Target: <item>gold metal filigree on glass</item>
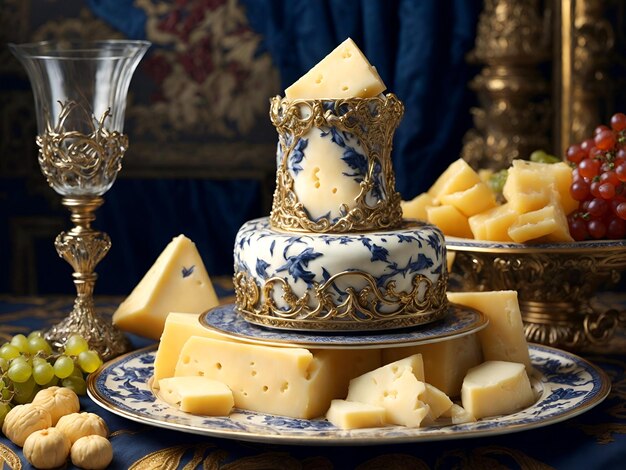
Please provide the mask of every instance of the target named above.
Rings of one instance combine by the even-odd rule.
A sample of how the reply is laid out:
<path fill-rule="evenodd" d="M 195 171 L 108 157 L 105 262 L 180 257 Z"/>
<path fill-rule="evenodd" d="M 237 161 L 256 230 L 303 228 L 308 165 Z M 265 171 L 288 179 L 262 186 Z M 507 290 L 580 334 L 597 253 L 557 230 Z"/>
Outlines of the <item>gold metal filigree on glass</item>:
<path fill-rule="evenodd" d="M 378 287 L 375 278 L 369 273 L 358 271 L 345 271 L 332 276 L 322 284 L 315 283 L 313 288 L 299 298 L 284 279 L 277 277 L 268 279 L 261 286 L 245 272 L 237 272 L 234 278 L 237 310 L 248 322 L 275 328 L 324 331 L 367 331 L 409 327 L 429 323 L 444 317 L 448 306 L 446 295 L 447 273 L 443 275 L 434 283 L 424 275 L 415 275 L 410 292 L 396 292 L 394 281 L 390 281 L 382 288 Z M 345 289 L 347 296 L 339 303 L 334 294 L 337 282 L 346 278 L 350 279 L 350 285 L 363 285 L 362 289 L 351 287 Z M 281 297 L 288 307 L 279 307 L 273 299 Z"/>
<path fill-rule="evenodd" d="M 9 46 L 27 71 L 35 97 L 40 167 L 49 185 L 63 197 L 62 204 L 70 210 L 73 228 L 58 235 L 55 241 L 56 250 L 74 269 L 73 278 L 77 293 L 74 306 L 68 317 L 44 333 L 45 337 L 57 347 L 61 347 L 72 334 L 79 333 L 105 361 L 129 350 L 130 343 L 121 332 L 112 325 L 110 320 L 96 314 L 93 293 L 97 276 L 94 269 L 111 248 L 109 236 L 92 228 L 96 210 L 104 201 L 102 196 L 113 184 L 121 167 L 122 158 L 128 147 L 128 138 L 123 133 L 127 91 L 135 68 L 151 43 L 144 41 L 108 40 L 103 41 L 72 41 L 44 42 Z"/>
<path fill-rule="evenodd" d="M 452 285 L 468 291 L 517 290 L 526 336 L 529 341 L 571 350 L 585 350 L 605 343 L 613 336 L 620 324 L 626 324 L 626 312 L 595 305 L 594 296 L 600 288 L 612 285 L 619 281 L 621 271 L 626 270 L 626 242 L 595 243 L 591 245 L 587 243 L 509 247 L 482 246 L 478 243 L 472 246 L 448 240 L 447 245 L 449 253 L 454 253 L 454 262 L 451 273 Z"/>
<path fill-rule="evenodd" d="M 391 160 L 392 138 L 404 112 L 404 106 L 396 96 L 390 93 L 383 97 L 330 100 L 298 100 L 291 102 L 278 96 L 271 99 L 270 118 L 279 135 L 279 152 L 283 155 L 277 169 L 276 186 L 270 220 L 273 228 L 294 232 L 336 233 L 394 228 L 401 224 L 402 214 L 400 205 L 401 197 L 395 190 L 395 178 Z M 344 215 L 336 220 L 330 220 L 328 216 L 312 221 L 294 189 L 294 179 L 286 167 L 289 157 L 301 138 L 313 128 L 333 128 L 355 135 L 365 151 L 368 162 L 367 174 L 360 184 L 361 188 L 353 208 L 343 207 Z M 378 165 L 381 171 L 381 180 L 386 197 L 371 206 L 365 200 L 376 183 L 374 175 Z M 331 108 L 326 103 L 332 103 Z"/>

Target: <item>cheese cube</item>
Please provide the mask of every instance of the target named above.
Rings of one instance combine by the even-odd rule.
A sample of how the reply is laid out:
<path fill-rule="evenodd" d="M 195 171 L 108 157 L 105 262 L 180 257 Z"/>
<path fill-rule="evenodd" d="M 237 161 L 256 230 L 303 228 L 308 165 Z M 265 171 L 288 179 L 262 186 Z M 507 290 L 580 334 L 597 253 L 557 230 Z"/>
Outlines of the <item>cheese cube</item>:
<path fill-rule="evenodd" d="M 477 333 L 481 343 L 483 354 L 485 360 L 498 360 L 516 362 L 524 364 L 530 374 L 532 368 L 519 307 L 517 291 L 502 291 L 478 292 L 447 292 L 448 301 L 480 310 L 489 320 L 489 324 Z"/>
<path fill-rule="evenodd" d="M 441 229 L 444 235 L 466 238 L 472 238 L 472 232 L 469 225 L 467 217 L 462 214 L 458 209 L 450 205 L 442 205 L 438 206 L 426 207 L 427 216 L 427 220 Z"/>
<path fill-rule="evenodd" d="M 160 379 L 159 386 L 160 391 L 159 396 L 165 401 L 174 406 L 179 406 L 181 411 L 202 415 L 217 416 L 225 416 L 229 414 L 233 407 L 234 403 L 233 395 L 230 389 L 224 384 L 220 382 L 200 376 L 191 376 L 189 377 L 175 377 Z"/>
<path fill-rule="evenodd" d="M 477 419 L 485 417 L 508 414 L 530 406 L 535 400 L 528 376 L 523 364 L 501 361 L 488 361 L 470 370 L 464 380 L 462 388 L 462 403 L 465 410 Z"/>
<path fill-rule="evenodd" d="M 383 92 L 386 88 L 375 68 L 370 63 L 353 41 L 349 37 L 293 84 L 285 90 L 285 95 L 288 100 L 305 99 L 336 99 L 356 97 L 367 98 L 376 96 Z"/>
<path fill-rule="evenodd" d="M 457 404 L 453 404 L 450 408 L 441 415 L 442 417 L 446 417 L 451 419 L 452 424 L 462 424 L 477 421 L 475 417 L 461 406 Z"/>
<path fill-rule="evenodd" d="M 429 206 L 440 205 L 427 193 L 423 193 L 408 201 L 402 201 L 401 206 L 403 213 L 403 217 L 407 218 L 423 220 L 427 220 L 427 215 L 426 208 Z"/>
<path fill-rule="evenodd" d="M 435 199 L 439 200 L 442 196 L 469 189 L 476 184 L 482 182 L 479 176 L 469 165 L 464 159 L 458 159 L 449 166 L 438 178 L 428 191 L 428 194 Z"/>
<path fill-rule="evenodd" d="M 179 235 L 170 242 L 128 297 L 122 302 L 113 315 L 113 324 L 126 331 L 158 340 L 162 333 L 167 315 L 171 312 L 201 313 L 218 305 L 218 300 L 210 279 L 194 243 L 183 235 Z"/>
<path fill-rule="evenodd" d="M 354 402 L 338 399 L 331 401 L 331 405 L 326 415 L 327 420 L 336 426 L 345 429 L 351 429 L 385 426 L 385 409 L 382 407 L 364 403 Z"/>
<path fill-rule="evenodd" d="M 467 189 L 449 194 L 445 194 L 438 197 L 442 205 L 451 205 L 457 208 L 465 217 L 470 217 L 493 208 L 497 205 L 494 193 L 485 183 L 479 182 Z"/>
<path fill-rule="evenodd" d="M 164 378 L 174 376 L 176 364 L 185 343 L 191 336 L 199 336 L 211 338 L 223 339 L 223 336 L 205 327 L 200 324 L 198 314 L 179 313 L 174 312 L 169 314 L 167 317 L 164 328 L 157 351 L 154 364 L 153 386 L 158 387 L 159 381 Z"/>
<path fill-rule="evenodd" d="M 469 225 L 475 239 L 479 240 L 498 241 L 510 242 L 513 241 L 509 235 L 508 230 L 513 223 L 518 219 L 518 213 L 507 203 L 500 206 L 495 207 L 485 212 L 473 216 L 468 219 Z"/>
<path fill-rule="evenodd" d="M 518 243 L 522 243 L 531 241 L 546 242 L 572 242 L 574 241 L 569 232 L 567 219 L 562 208 L 558 202 L 554 202 L 540 209 L 525 213 L 518 216 L 516 220 L 508 229 L 508 234 L 512 240 Z"/>
<path fill-rule="evenodd" d="M 474 334 L 434 343 L 405 347 L 387 348 L 382 350 L 383 363 L 389 363 L 414 354 L 420 354 L 423 360 L 424 374 L 426 382 L 436 387 L 446 394 L 453 397 L 460 395 L 463 378 L 468 370 L 482 362 L 482 355 L 481 346 L 477 335 Z"/>
<path fill-rule="evenodd" d="M 183 346 L 175 371 L 175 376 L 203 376 L 225 383 L 232 391 L 236 407 L 260 412 L 307 419 L 323 415 L 328 409 L 332 399 L 346 396 L 349 380 L 380 365 L 380 352 L 376 350 L 320 350 L 313 353 L 303 348 L 286 348 L 240 343 L 224 340 L 191 336 Z"/>
<path fill-rule="evenodd" d="M 355 378 L 350 383 L 346 400 L 381 406 L 386 410 L 385 421 L 390 423 L 412 427 L 419 427 L 424 419 L 427 419 L 430 412 L 430 407 L 420 399 L 426 393 L 426 386 L 423 381 L 423 368 L 421 356 L 417 354 L 384 366 Z"/>

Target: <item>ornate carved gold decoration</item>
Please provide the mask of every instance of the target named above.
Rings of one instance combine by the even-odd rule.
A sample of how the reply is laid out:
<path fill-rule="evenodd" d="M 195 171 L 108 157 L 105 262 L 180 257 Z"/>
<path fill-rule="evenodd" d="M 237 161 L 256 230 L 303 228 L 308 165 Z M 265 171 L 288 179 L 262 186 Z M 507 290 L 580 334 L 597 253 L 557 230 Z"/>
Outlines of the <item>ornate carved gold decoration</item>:
<path fill-rule="evenodd" d="M 560 57 L 556 57 L 556 65 L 555 70 L 560 83 L 557 100 L 561 104 L 560 111 L 556 125 L 557 148 L 563 156 L 568 146 L 591 137 L 595 127 L 604 122 L 607 111 L 605 102 L 610 98 L 611 84 L 609 73 L 615 41 L 615 33 L 613 25 L 606 15 L 607 2 L 600 0 L 561 0 L 559 14 L 561 27 L 556 37 L 560 42 L 562 52 Z"/>
<path fill-rule="evenodd" d="M 46 332 L 45 337 L 57 347 L 61 346 L 71 334 L 78 333 L 87 340 L 91 348 L 97 350 L 105 361 L 130 350 L 130 344 L 124 335 L 107 320 L 103 319 L 95 313 L 93 293 L 97 275 L 94 271 L 95 267 L 107 253 L 111 245 L 108 235 L 93 229 L 90 224 L 95 220 L 95 210 L 104 202 L 101 197 L 91 196 L 69 198 L 65 197 L 62 202 L 71 212 L 71 219 L 75 226 L 68 232 L 63 232 L 56 237 L 55 246 L 58 254 L 71 264 L 74 270 L 73 277 L 77 292 L 77 297 L 70 315 Z"/>
<path fill-rule="evenodd" d="M 2 469 L 5 462 L 8 466 L 8 469 L 13 470 L 20 470 L 23 468 L 19 456 L 8 447 L 3 444 L 0 444 L 0 469 Z"/>
<path fill-rule="evenodd" d="M 345 232 L 398 227 L 403 219 L 400 204 L 401 197 L 395 190 L 395 176 L 392 168 L 391 155 L 393 135 L 404 113 L 404 106 L 394 94 L 388 94 L 382 98 L 354 98 L 334 101 L 332 108 L 328 108 L 322 100 L 298 100 L 291 102 L 278 96 L 271 100 L 270 117 L 279 135 L 280 152 L 282 156 L 278 166 L 271 221 L 272 227 L 289 231 L 314 232 Z M 367 175 L 361 183 L 361 190 L 355 201 L 356 206 L 350 210 L 346 207 L 344 211 L 346 215 L 333 222 L 326 217 L 312 221 L 294 191 L 294 180 L 287 168 L 290 155 L 298 143 L 300 138 L 313 128 L 334 128 L 355 135 L 363 147 L 368 161 Z M 367 204 L 366 197 L 376 184 L 374 176 L 377 165 L 381 168 L 384 199 L 372 207 Z"/>
<path fill-rule="evenodd" d="M 487 64 L 480 74 L 469 85 L 477 93 L 480 107 L 472 109 L 475 128 L 465 135 L 462 157 L 474 167 L 499 169 L 508 167 L 514 158 L 527 158 L 536 148 L 549 149 L 550 108 L 549 97 L 550 88 L 548 83 L 539 71 L 538 65 L 549 60 L 550 43 L 549 6 L 542 12 L 542 5 L 551 3 L 535 0 L 486 0 L 479 20 L 475 48 L 470 57 L 470 61 Z"/>
<path fill-rule="evenodd" d="M 620 323 L 626 325 L 626 312 L 620 312 L 614 309 L 600 310 L 592 305 L 592 298 L 599 287 L 613 284 L 619 281 L 621 271 L 626 269 L 626 250 L 618 246 L 573 247 L 560 250 L 544 251 L 530 247 L 523 249 L 499 249 L 471 250 L 448 243 L 448 250 L 456 253 L 451 278 L 459 280 L 464 290 L 517 290 L 527 340 L 566 349 L 583 349 L 589 346 L 603 344 L 612 337 Z"/>
<path fill-rule="evenodd" d="M 314 284 L 312 299 L 308 292 L 298 298 L 284 279 L 276 277 L 268 279 L 261 287 L 245 272 L 236 273 L 234 280 L 237 307 L 241 315 L 248 321 L 265 326 L 280 328 L 327 331 L 374 330 L 408 327 L 428 323 L 444 317 L 447 307 L 446 289 L 447 285 L 447 274 L 442 276 L 434 283 L 424 275 L 415 275 L 411 292 L 396 292 L 394 281 L 389 281 L 385 287 L 379 288 L 374 277 L 365 272 L 355 271 L 345 271 L 332 276 L 322 284 Z M 335 300 L 334 291 L 337 281 L 351 277 L 350 286 L 365 284 L 362 289 L 346 288 L 347 296 L 340 304 Z M 279 296 L 287 303 L 288 309 L 280 308 L 273 299 Z"/>
<path fill-rule="evenodd" d="M 106 191 L 113 182 L 120 169 L 123 156 L 128 147 L 128 137 L 116 131 L 109 131 L 105 126 L 105 121 L 110 115 L 110 110 L 106 111 L 95 124 L 89 111 L 74 101 L 60 103 L 61 108 L 55 128 L 48 126 L 45 132 L 35 138 L 40 150 L 38 159 L 42 172 L 51 187 L 62 194 L 79 191 L 100 194 Z M 92 124 L 92 131 L 89 135 L 76 131 L 64 131 L 66 121 L 72 113 L 82 114 L 83 118 L 74 118 Z"/>

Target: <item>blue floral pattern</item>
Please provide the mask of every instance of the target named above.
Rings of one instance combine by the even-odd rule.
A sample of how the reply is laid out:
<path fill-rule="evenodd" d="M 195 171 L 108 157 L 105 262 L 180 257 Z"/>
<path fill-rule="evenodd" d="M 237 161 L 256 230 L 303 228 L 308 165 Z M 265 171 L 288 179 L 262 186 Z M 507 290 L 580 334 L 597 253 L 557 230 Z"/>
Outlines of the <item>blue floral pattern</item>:
<path fill-rule="evenodd" d="M 535 373 L 531 381 L 539 399 L 528 408 L 506 416 L 481 419 L 474 423 L 452 425 L 441 419 L 436 427 L 408 428 L 396 426 L 351 430 L 338 429 L 324 419 L 302 420 L 237 409 L 228 417 L 205 417 L 184 413 L 172 407 L 153 395 L 149 385 L 155 353 L 155 348 L 140 350 L 111 361 L 88 378 L 88 393 L 95 402 L 107 410 L 138 422 L 181 431 L 217 437 L 280 444 L 288 443 L 305 445 L 318 444 L 347 445 L 416 442 L 483 436 L 531 429 L 559 422 L 584 412 L 602 401 L 610 391 L 610 382 L 605 374 L 592 364 L 572 354 L 543 346 L 531 345 L 530 350 Z M 564 380 L 555 380 L 554 361 L 558 362 L 560 369 L 573 372 L 569 376 L 573 381 L 563 384 Z"/>
<path fill-rule="evenodd" d="M 413 288 L 413 281 L 418 276 L 426 276 L 434 285 L 445 273 L 445 243 L 442 233 L 434 227 L 414 221 L 394 230 L 349 234 L 320 234 L 310 233 L 298 235 L 272 230 L 267 217 L 246 222 L 240 229 L 236 237 L 234 259 L 235 273 L 243 272 L 252 277 L 260 288 L 268 279 L 277 277 L 283 279 L 299 299 L 310 290 L 325 283 L 333 276 L 341 272 L 356 271 L 368 273 L 373 277 L 378 288 L 384 288 L 392 281 L 397 292 L 409 293 Z M 333 290 L 333 301 L 337 306 L 348 297 L 347 287 L 363 288 L 359 285 L 351 286 L 336 286 Z M 285 308 L 285 301 L 277 294 L 273 300 L 279 308 Z"/>

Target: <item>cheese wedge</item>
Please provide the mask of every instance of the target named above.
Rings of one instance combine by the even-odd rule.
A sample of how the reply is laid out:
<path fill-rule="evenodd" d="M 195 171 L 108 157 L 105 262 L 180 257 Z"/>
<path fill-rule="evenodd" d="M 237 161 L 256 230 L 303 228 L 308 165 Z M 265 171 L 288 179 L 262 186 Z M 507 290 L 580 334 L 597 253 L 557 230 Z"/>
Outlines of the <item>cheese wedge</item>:
<path fill-rule="evenodd" d="M 535 399 L 528 376 L 523 364 L 501 361 L 488 361 L 470 370 L 464 380 L 462 388 L 462 401 L 463 407 L 469 414 L 478 419 L 485 417 L 509 414 L 531 405 Z"/>
<path fill-rule="evenodd" d="M 446 417 L 451 419 L 452 424 L 462 424 L 477 421 L 475 417 L 461 406 L 457 404 L 453 404 L 450 408 L 441 415 L 442 417 Z"/>
<path fill-rule="evenodd" d="M 159 385 L 159 396 L 168 403 L 174 406 L 178 406 L 181 411 L 202 415 L 215 416 L 227 416 L 232 410 L 234 403 L 233 395 L 230 389 L 223 383 L 200 376 L 193 376 L 189 377 L 173 377 L 160 380 Z"/>
<path fill-rule="evenodd" d="M 447 292 L 448 301 L 473 308 L 482 312 L 489 320 L 489 325 L 477 333 L 481 343 L 483 354 L 485 360 L 497 360 L 523 363 L 530 374 L 532 368 L 516 291 L 503 291 L 479 292 Z"/>
<path fill-rule="evenodd" d="M 403 212 L 403 218 L 406 218 L 422 220 L 427 220 L 427 215 L 426 208 L 430 206 L 439 205 L 428 193 L 423 193 L 408 201 L 401 201 L 401 208 Z"/>
<path fill-rule="evenodd" d="M 336 99 L 358 97 L 365 98 L 377 96 L 384 91 L 386 87 L 376 70 L 356 45 L 352 39 L 348 38 L 293 84 L 285 90 L 285 96 L 288 100 L 305 99 Z"/>
<path fill-rule="evenodd" d="M 210 279 L 202 260 L 193 242 L 182 234 L 170 242 L 128 297 L 122 302 L 113 315 L 113 324 L 123 330 L 157 340 L 162 334 L 167 315 L 172 312 L 200 313 L 218 305 L 218 300 Z"/>
<path fill-rule="evenodd" d="M 175 377 L 202 376 L 223 382 L 232 390 L 236 407 L 260 412 L 307 419 L 324 415 L 328 409 L 332 399 L 344 397 L 347 393 L 349 380 L 380 365 L 380 352 L 376 350 L 320 350 L 312 352 L 302 348 L 285 348 L 239 343 L 211 338 L 191 336 L 182 348 L 175 370 Z"/>
<path fill-rule="evenodd" d="M 442 205 L 438 206 L 432 206 L 426 207 L 427 218 L 428 222 L 435 225 L 440 228 L 444 235 L 465 238 L 472 238 L 472 232 L 469 225 L 467 217 L 461 213 L 458 209 L 451 205 Z"/>
<path fill-rule="evenodd" d="M 438 201 L 442 196 L 460 191 L 464 191 L 481 182 L 479 175 L 472 169 L 466 161 L 461 158 L 452 163 L 437 179 L 433 185 L 428 189 L 428 194 Z"/>
<path fill-rule="evenodd" d="M 477 335 L 474 334 L 439 342 L 408 347 L 386 348 L 382 350 L 383 363 L 390 363 L 414 354 L 420 354 L 423 360 L 425 381 L 436 387 L 449 396 L 455 397 L 460 395 L 462 382 L 468 370 L 482 362 L 482 352 L 480 343 Z"/>
<path fill-rule="evenodd" d="M 467 189 L 449 194 L 440 195 L 439 199 L 442 205 L 451 205 L 455 207 L 464 215 L 468 217 L 478 214 L 493 208 L 497 205 L 494 193 L 484 182 L 479 182 Z"/>
<path fill-rule="evenodd" d="M 334 399 L 331 403 L 330 407 L 326 415 L 326 419 L 337 427 L 344 429 L 350 429 L 376 427 L 385 425 L 385 409 L 382 407 L 364 403 L 353 402 L 339 399 Z"/>

